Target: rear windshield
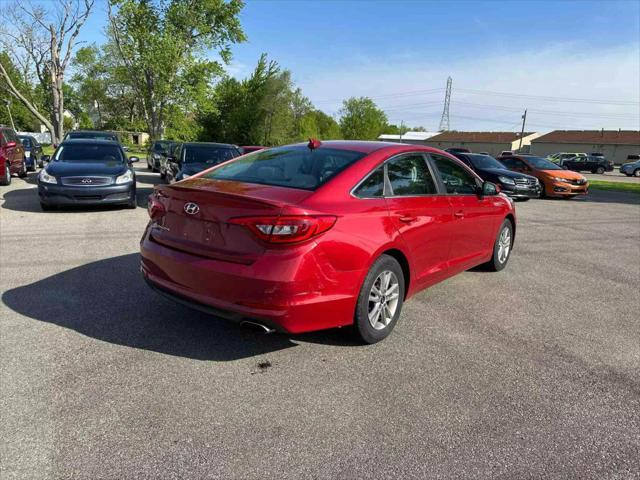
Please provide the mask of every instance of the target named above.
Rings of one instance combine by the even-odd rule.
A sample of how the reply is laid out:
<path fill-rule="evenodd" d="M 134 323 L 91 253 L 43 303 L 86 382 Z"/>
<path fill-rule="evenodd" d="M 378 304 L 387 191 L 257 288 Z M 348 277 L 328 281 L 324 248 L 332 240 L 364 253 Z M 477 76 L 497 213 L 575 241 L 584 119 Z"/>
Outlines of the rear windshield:
<path fill-rule="evenodd" d="M 19 137 L 24 147 L 29 148 L 33 145 L 31 145 L 31 140 L 27 137 Z"/>
<path fill-rule="evenodd" d="M 166 153 L 169 149 L 174 143 L 169 141 L 156 141 L 158 142 L 154 142 L 152 149 L 153 151 Z"/>
<path fill-rule="evenodd" d="M 59 148 L 56 153 L 55 161 L 102 162 L 123 162 L 124 160 L 119 145 L 73 144 L 66 145 L 62 144 Z"/>
<path fill-rule="evenodd" d="M 205 178 L 236 181 L 311 190 L 314 190 L 347 167 L 365 156 L 365 153 L 331 148 L 322 148 L 311 150 L 305 145 L 296 145 L 258 151 L 244 156 L 234 161 L 220 167 L 205 175 Z"/>
<path fill-rule="evenodd" d="M 241 155 L 240 151 L 236 148 L 210 145 L 186 145 L 184 148 L 184 156 L 183 161 L 187 164 L 207 164 L 213 166 L 237 157 Z"/>
<path fill-rule="evenodd" d="M 101 139 L 105 140 L 118 141 L 117 135 L 107 132 L 68 132 L 66 139 Z"/>

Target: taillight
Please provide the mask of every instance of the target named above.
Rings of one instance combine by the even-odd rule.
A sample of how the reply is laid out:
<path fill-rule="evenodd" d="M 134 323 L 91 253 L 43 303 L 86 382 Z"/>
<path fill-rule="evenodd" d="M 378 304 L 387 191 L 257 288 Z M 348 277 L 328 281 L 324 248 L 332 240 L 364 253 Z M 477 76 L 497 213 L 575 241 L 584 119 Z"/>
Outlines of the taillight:
<path fill-rule="evenodd" d="M 329 230 L 335 224 L 337 217 L 333 216 L 312 216 L 301 215 L 297 216 L 243 217 L 229 219 L 229 223 L 246 226 L 251 232 L 264 242 L 282 244 L 302 242 Z"/>
<path fill-rule="evenodd" d="M 166 210 L 163 204 L 160 202 L 155 194 L 151 194 L 148 198 L 147 208 L 150 218 L 154 220 L 160 218 L 166 214 Z"/>

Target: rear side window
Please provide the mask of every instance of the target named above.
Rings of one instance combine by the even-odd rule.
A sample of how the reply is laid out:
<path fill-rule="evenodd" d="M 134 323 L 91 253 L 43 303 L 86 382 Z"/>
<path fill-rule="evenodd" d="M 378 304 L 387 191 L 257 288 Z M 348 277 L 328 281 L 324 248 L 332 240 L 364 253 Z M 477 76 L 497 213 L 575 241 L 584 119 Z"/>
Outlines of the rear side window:
<path fill-rule="evenodd" d="M 424 157 L 421 154 L 403 156 L 390 160 L 387 164 L 387 173 L 391 189 L 391 195 L 398 196 L 403 196 L 433 194 L 437 193 L 435 183 L 430 173 Z"/>
<path fill-rule="evenodd" d="M 384 193 L 384 167 L 379 167 L 363 181 L 360 185 L 354 192 L 356 196 L 363 198 L 369 198 L 382 197 Z"/>
<path fill-rule="evenodd" d="M 353 151 L 328 148 L 309 149 L 306 145 L 296 145 L 257 151 L 244 156 L 225 164 L 203 176 L 205 178 L 261 184 L 311 190 L 316 189 L 353 163 L 364 157 L 365 153 Z"/>
<path fill-rule="evenodd" d="M 433 155 L 434 161 L 448 194 L 476 194 L 478 185 L 475 177 L 463 167 L 448 159 Z"/>
<path fill-rule="evenodd" d="M 187 145 L 184 149 L 184 157 L 183 161 L 188 164 L 192 163 L 196 163 L 212 165 L 216 165 L 234 158 L 240 156 L 240 151 L 234 148 L 213 146 L 201 145 Z"/>

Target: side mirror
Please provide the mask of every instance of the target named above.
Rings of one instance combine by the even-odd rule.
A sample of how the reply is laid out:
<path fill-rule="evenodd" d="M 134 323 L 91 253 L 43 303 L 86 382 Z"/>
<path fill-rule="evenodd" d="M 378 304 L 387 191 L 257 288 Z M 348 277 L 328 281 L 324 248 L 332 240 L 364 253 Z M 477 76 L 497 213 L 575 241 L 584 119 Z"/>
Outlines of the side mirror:
<path fill-rule="evenodd" d="M 130 156 L 129 159 L 128 159 L 130 163 L 139 162 L 139 157 L 135 156 Z"/>
<path fill-rule="evenodd" d="M 499 187 L 495 184 L 491 182 L 485 181 L 482 185 L 482 191 L 481 189 L 482 196 L 494 196 L 498 194 L 500 190 L 499 191 Z"/>

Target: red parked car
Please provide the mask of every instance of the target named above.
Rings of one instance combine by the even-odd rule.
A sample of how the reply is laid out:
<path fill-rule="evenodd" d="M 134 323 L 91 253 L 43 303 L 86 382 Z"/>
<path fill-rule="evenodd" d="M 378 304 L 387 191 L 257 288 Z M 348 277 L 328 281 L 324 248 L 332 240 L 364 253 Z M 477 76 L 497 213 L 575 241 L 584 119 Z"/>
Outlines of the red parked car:
<path fill-rule="evenodd" d="M 404 301 L 420 290 L 479 264 L 486 264 L 493 270 L 502 270 L 508 261 L 515 234 L 515 212 L 510 200 L 451 155 L 429 147 L 375 142 L 337 141 L 278 147 L 234 159 L 175 184 L 158 186 L 149 199 L 150 220 L 141 243 L 141 270 L 150 287 L 179 302 L 235 321 L 257 323 L 265 329 L 296 333 L 352 325 L 361 340 L 371 344 L 386 337 L 397 322 Z"/>
<path fill-rule="evenodd" d="M 22 178 L 27 177 L 27 168 L 24 159 L 24 148 L 16 133 L 12 128 L 0 125 L 0 185 L 9 185 L 11 182 L 11 175 L 16 174 Z"/>

